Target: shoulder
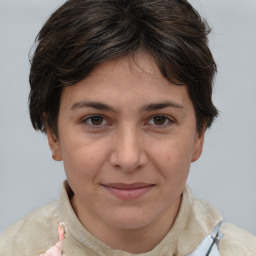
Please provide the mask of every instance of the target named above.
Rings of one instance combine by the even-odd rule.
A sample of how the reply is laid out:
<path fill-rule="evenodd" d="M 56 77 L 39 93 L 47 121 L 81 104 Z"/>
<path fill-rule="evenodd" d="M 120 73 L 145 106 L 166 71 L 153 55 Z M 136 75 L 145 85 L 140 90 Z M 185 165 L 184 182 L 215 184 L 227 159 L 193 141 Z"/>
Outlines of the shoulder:
<path fill-rule="evenodd" d="M 220 248 L 221 256 L 242 256 L 240 255 L 247 256 L 252 256 L 256 255 L 256 237 L 250 233 L 232 224 L 228 223 L 224 223 L 221 228 L 221 232 L 222 232 L 224 236 L 220 243 Z"/>
<path fill-rule="evenodd" d="M 0 236 L 0 256 L 4 255 L 5 256 L 17 255 L 21 256 L 25 255 L 29 255 L 33 256 L 39 254 L 49 248 L 49 245 L 53 245 L 53 241 L 57 241 L 57 224 L 58 220 L 57 213 L 57 201 L 54 202 L 39 208 L 33 211 L 23 218 L 19 220 L 13 224 L 4 232 Z"/>

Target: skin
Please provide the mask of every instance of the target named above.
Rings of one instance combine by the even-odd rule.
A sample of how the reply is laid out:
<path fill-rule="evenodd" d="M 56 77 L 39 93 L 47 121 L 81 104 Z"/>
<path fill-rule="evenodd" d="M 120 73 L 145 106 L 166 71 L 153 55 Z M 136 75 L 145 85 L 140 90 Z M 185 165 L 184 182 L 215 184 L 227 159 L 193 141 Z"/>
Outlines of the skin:
<path fill-rule="evenodd" d="M 162 76 L 154 61 L 150 56 L 141 54 L 136 59 L 136 64 L 128 57 L 112 60 L 99 65 L 88 77 L 75 85 L 64 88 L 61 97 L 60 108 L 58 120 L 58 139 L 48 128 L 47 133 L 50 147 L 56 161 L 63 160 L 68 182 L 74 193 L 71 203 L 79 219 L 89 232 L 113 249 L 118 249 L 133 253 L 143 253 L 151 250 L 161 241 L 171 228 L 178 213 L 181 201 L 181 195 L 184 189 L 191 163 L 199 158 L 202 151 L 204 134 L 197 134 L 194 109 L 185 86 L 177 86 L 172 84 Z M 127 191 L 127 189 L 114 190 L 112 186 L 133 186 L 139 183 L 144 189 Z M 112 191 L 117 192 L 118 196 Z"/>

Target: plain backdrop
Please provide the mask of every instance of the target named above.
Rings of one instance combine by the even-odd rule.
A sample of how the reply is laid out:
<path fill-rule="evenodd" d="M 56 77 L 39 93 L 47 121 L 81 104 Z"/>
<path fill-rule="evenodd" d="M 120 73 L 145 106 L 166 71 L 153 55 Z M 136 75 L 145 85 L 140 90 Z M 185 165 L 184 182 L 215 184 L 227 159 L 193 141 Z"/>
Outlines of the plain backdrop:
<path fill-rule="evenodd" d="M 206 135 L 204 152 L 200 160 L 192 165 L 188 182 L 195 195 L 208 201 L 219 209 L 227 222 L 231 222 L 256 234 L 256 88 L 256 0 L 250 0 L 194 0 L 190 0 L 192 4 L 207 20 L 213 29 L 210 38 L 210 47 L 217 63 L 219 71 L 215 82 L 214 99 L 215 105 L 220 109 L 220 116 Z M 52 160 L 45 136 L 33 130 L 29 118 L 27 100 L 29 89 L 28 77 L 29 71 L 28 53 L 39 30 L 53 10 L 60 6 L 63 1 L 59 0 L 0 0 L 0 232 L 33 209 L 49 202 L 58 196 L 61 184 L 65 177 L 62 164 Z"/>

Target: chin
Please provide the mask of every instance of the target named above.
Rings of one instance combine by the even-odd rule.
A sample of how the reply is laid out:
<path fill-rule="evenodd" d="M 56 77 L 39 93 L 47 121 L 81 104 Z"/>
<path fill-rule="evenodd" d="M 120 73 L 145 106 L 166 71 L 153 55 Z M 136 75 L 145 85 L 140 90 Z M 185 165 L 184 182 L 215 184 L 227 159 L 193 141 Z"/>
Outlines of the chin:
<path fill-rule="evenodd" d="M 118 229 L 124 229 L 129 230 L 139 229 L 143 228 L 148 225 L 152 222 L 154 218 L 151 216 L 149 216 L 148 211 L 139 212 L 138 209 L 133 211 L 125 209 L 126 210 L 120 211 L 117 213 L 112 212 L 112 213 L 108 221 L 110 225 Z"/>

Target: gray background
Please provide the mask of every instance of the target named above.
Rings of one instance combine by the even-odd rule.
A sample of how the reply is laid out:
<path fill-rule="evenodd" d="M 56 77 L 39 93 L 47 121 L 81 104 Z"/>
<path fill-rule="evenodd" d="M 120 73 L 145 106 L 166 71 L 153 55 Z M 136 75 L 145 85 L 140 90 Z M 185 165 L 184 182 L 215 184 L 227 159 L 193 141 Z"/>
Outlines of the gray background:
<path fill-rule="evenodd" d="M 255 80 L 256 66 L 256 0 L 250 0 L 200 0 L 190 1 L 207 20 L 213 29 L 210 39 L 210 46 L 217 62 L 219 71 L 215 84 L 214 102 L 221 111 L 221 115 L 206 136 L 204 152 L 200 160 L 192 165 L 190 176 L 188 182 L 197 197 L 205 199 L 217 207 L 222 213 L 226 221 L 231 222 L 256 234 L 256 144 L 256 84 Z M 64 1 L 58 0 L 0 0 L 0 123 L 0 233 L 15 220 L 23 216 L 31 210 L 48 202 L 58 196 L 61 183 L 65 178 L 62 164 L 52 161 L 45 136 L 33 131 L 30 122 L 27 107 L 27 98 L 29 90 L 28 77 L 29 67 L 28 54 L 37 33 L 52 11 Z"/>

